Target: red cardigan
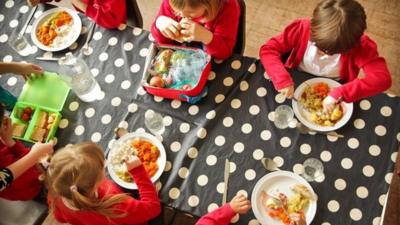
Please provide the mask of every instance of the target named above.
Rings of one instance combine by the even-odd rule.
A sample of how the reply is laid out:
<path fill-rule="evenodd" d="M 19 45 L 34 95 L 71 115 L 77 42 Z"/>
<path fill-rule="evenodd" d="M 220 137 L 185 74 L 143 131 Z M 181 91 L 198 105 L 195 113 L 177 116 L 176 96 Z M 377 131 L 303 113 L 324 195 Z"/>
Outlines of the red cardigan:
<path fill-rule="evenodd" d="M 195 225 L 227 225 L 231 222 L 230 221 L 236 214 L 232 209 L 229 204 L 230 203 L 228 203 L 223 206 L 201 217 Z"/>
<path fill-rule="evenodd" d="M 69 223 L 73 225 L 114 225 L 118 224 L 125 225 L 146 225 L 147 221 L 157 216 L 161 212 L 160 203 L 155 188 L 142 165 L 130 171 L 139 189 L 140 201 L 130 196 L 122 202 L 115 205 L 114 208 L 119 210 L 128 214 L 124 217 L 108 218 L 107 217 L 92 211 L 81 211 L 73 210 L 65 206 L 61 198 L 54 199 L 54 216 L 57 221 L 64 223 Z M 108 179 L 106 177 L 100 185 L 97 191 L 100 199 L 106 195 L 114 195 L 119 193 L 123 193 L 117 185 Z M 48 197 L 50 206 L 52 203 L 53 197 L 50 194 Z"/>
<path fill-rule="evenodd" d="M 39 179 L 40 172 L 35 165 L 33 166 L 16 179 L 14 179 L 10 186 L 9 186 L 0 192 L 0 197 L 10 200 L 30 200 L 37 196 L 41 189 L 41 185 Z M 26 148 L 21 142 L 17 141 L 15 145 L 10 148 L 5 145 L 1 140 L 0 142 L 0 168 L 6 167 L 10 165 L 24 156 L 29 152 L 29 148 Z"/>
<path fill-rule="evenodd" d="M 342 97 L 344 101 L 351 102 L 380 93 L 391 87 L 391 76 L 384 59 L 379 56 L 375 42 L 371 40 L 368 36 L 363 35 L 359 44 L 345 53 L 341 54 L 339 65 L 340 67 L 340 79 L 346 83 L 330 92 L 330 95 L 336 99 Z M 301 62 L 305 53 L 310 36 L 310 19 L 298 19 L 287 26 L 281 34 L 272 38 L 260 48 L 260 59 L 268 75 L 271 79 L 276 89 L 279 90 L 294 84 L 292 78 L 285 68 L 297 68 Z M 291 52 L 284 66 L 281 60 L 280 55 Z M 365 78 L 357 78 L 360 69 L 364 70 Z"/>
<path fill-rule="evenodd" d="M 203 26 L 213 33 L 213 39 L 209 44 L 205 45 L 205 49 L 208 54 L 215 58 L 219 59 L 223 59 L 227 58 L 231 56 L 236 42 L 239 21 L 240 11 L 240 7 L 237 0 L 226 0 L 224 4 L 217 17 L 213 20 L 205 23 Z M 182 18 L 182 17 L 175 15 L 174 12 L 169 3 L 169 0 L 163 0 L 158 13 L 151 27 L 151 32 L 153 36 L 157 43 L 166 44 L 176 44 L 178 43 L 163 36 L 156 26 L 156 19 L 160 16 L 166 16 L 171 18 L 179 22 Z"/>

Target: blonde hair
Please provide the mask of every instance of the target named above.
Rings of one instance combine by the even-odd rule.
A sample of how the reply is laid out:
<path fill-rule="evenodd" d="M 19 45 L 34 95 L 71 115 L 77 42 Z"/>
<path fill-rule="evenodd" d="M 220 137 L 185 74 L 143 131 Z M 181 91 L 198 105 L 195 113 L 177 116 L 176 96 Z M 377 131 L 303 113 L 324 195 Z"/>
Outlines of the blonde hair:
<path fill-rule="evenodd" d="M 61 198 L 67 199 L 73 206 L 79 210 L 86 210 L 96 212 L 108 217 L 122 217 L 126 214 L 118 211 L 112 207 L 127 198 L 127 194 L 107 195 L 99 199 L 96 195 L 96 189 L 104 177 L 104 165 L 105 163 L 103 150 L 95 144 L 90 142 L 86 142 L 65 147 L 57 151 L 52 158 L 48 169 L 46 173 L 46 183 L 50 194 L 55 200 Z M 54 211 L 54 205 L 49 207 Z"/>
<path fill-rule="evenodd" d="M 191 8 L 195 9 L 201 6 L 205 7 L 206 12 L 205 13 L 205 18 L 209 21 L 211 21 L 217 17 L 219 12 L 223 6 L 224 2 L 226 2 L 226 0 L 169 0 L 169 2 L 174 11 L 183 10 L 185 6 L 189 6 Z"/>
<path fill-rule="evenodd" d="M 316 7 L 313 12 L 313 16 L 311 20 L 311 40 L 315 42 L 317 47 L 321 50 L 329 54 L 343 53 L 356 46 L 366 28 L 366 17 L 364 9 L 357 1 L 351 0 L 322 0 Z"/>

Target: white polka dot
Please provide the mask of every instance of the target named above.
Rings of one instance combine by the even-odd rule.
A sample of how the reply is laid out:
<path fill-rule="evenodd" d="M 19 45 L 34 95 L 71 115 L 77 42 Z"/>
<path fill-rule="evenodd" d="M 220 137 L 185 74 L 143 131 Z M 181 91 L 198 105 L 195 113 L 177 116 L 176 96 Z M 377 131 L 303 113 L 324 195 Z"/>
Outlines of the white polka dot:
<path fill-rule="evenodd" d="M 192 147 L 188 149 L 188 153 L 187 153 L 189 157 L 193 159 L 197 158 L 198 154 L 198 152 L 197 148 L 193 147 Z"/>
<path fill-rule="evenodd" d="M 198 185 L 203 186 L 205 186 L 208 182 L 208 177 L 205 175 L 200 175 L 197 180 Z"/>
<path fill-rule="evenodd" d="M 270 111 L 267 116 L 270 121 L 274 121 L 275 113 L 274 111 Z"/>
<path fill-rule="evenodd" d="M 91 137 L 91 141 L 95 142 L 96 143 L 100 141 L 102 136 L 99 132 L 94 132 L 96 133 L 93 133 Z"/>
<path fill-rule="evenodd" d="M 364 166 L 362 171 L 365 176 L 368 177 L 372 177 L 374 175 L 375 171 L 375 170 L 371 165 L 368 165 Z"/>
<path fill-rule="evenodd" d="M 256 92 L 258 93 L 256 94 L 260 97 L 262 97 L 266 96 L 267 92 L 266 88 L 262 87 L 261 87 L 259 88 L 258 88 Z"/>
<path fill-rule="evenodd" d="M 130 67 L 130 71 L 133 73 L 137 73 L 140 69 L 141 68 L 139 64 L 134 64 Z"/>
<path fill-rule="evenodd" d="M 93 52 L 93 48 L 89 46 L 87 50 L 82 52 L 84 53 L 83 54 L 88 56 L 92 54 Z"/>
<path fill-rule="evenodd" d="M 4 19 L 4 15 L 0 14 L 0 21 L 1 23 Z"/>
<path fill-rule="evenodd" d="M 396 160 L 398 154 L 399 153 L 395 152 L 391 154 L 391 158 L 392 162 L 394 162 L 395 164 Z"/>
<path fill-rule="evenodd" d="M 112 118 L 109 114 L 105 114 L 107 115 L 102 116 L 101 121 L 103 124 L 109 124 L 111 122 Z"/>
<path fill-rule="evenodd" d="M 200 128 L 197 132 L 197 137 L 201 139 L 203 139 L 207 136 L 207 132 L 206 129 L 202 128 Z"/>
<path fill-rule="evenodd" d="M 332 154 L 328 151 L 322 151 L 320 155 L 321 160 L 325 162 L 327 162 L 331 160 L 332 156 Z"/>
<path fill-rule="evenodd" d="M 68 127 L 69 122 L 68 119 L 64 119 L 66 118 L 62 119 L 61 119 L 59 123 L 59 128 L 63 129 L 67 127 Z"/>
<path fill-rule="evenodd" d="M 216 77 L 216 73 L 213 71 L 212 71 L 209 73 L 208 80 L 214 80 Z"/>
<path fill-rule="evenodd" d="M 185 167 L 183 167 L 179 169 L 178 172 L 179 177 L 183 179 L 187 178 L 188 174 L 189 176 L 189 170 Z"/>
<path fill-rule="evenodd" d="M 311 151 L 311 146 L 308 144 L 302 144 L 300 147 L 300 152 L 305 155 L 309 154 Z"/>
<path fill-rule="evenodd" d="M 27 11 L 28 13 L 29 7 L 25 5 L 21 7 L 20 7 L 19 11 L 20 13 L 25 14 Z"/>
<path fill-rule="evenodd" d="M 344 158 L 343 160 L 342 158 L 341 165 L 344 169 L 350 169 L 353 165 L 353 163 L 351 159 L 349 158 Z"/>
<path fill-rule="evenodd" d="M 283 147 L 289 147 L 291 144 L 291 139 L 288 137 L 282 137 L 280 140 L 280 145 Z"/>
<path fill-rule="evenodd" d="M 286 99 L 285 95 L 284 95 L 281 93 L 277 94 L 275 97 L 275 101 L 278 103 L 283 103 Z"/>
<path fill-rule="evenodd" d="M 295 164 L 293 167 L 293 172 L 297 174 L 303 174 L 304 170 L 304 168 L 302 164 Z"/>
<path fill-rule="evenodd" d="M 171 170 L 172 166 L 171 162 L 169 161 L 167 161 L 165 167 L 164 171 L 168 172 L 169 171 Z"/>
<path fill-rule="evenodd" d="M 223 102 L 225 98 L 225 96 L 221 94 L 218 94 L 217 96 L 216 94 L 215 101 L 217 104 Z"/>
<path fill-rule="evenodd" d="M 392 179 L 393 175 L 393 173 L 387 173 L 385 176 L 385 180 L 387 184 L 391 184 Z"/>
<path fill-rule="evenodd" d="M 141 34 L 142 33 L 142 29 L 135 27 L 134 27 L 132 31 L 133 35 L 137 36 Z"/>
<path fill-rule="evenodd" d="M 237 195 L 242 195 L 246 197 L 247 199 L 248 195 L 247 191 L 242 189 L 243 190 L 239 190 L 236 194 Z"/>
<path fill-rule="evenodd" d="M 250 73 L 254 73 L 256 70 L 256 66 L 253 62 L 248 69 L 248 70 Z"/>
<path fill-rule="evenodd" d="M 159 96 L 154 96 L 154 101 L 158 102 L 162 102 L 164 98 Z"/>
<path fill-rule="evenodd" d="M 148 55 L 149 51 L 150 50 L 146 48 L 142 48 L 139 53 L 140 56 L 145 57 Z"/>
<path fill-rule="evenodd" d="M 381 218 L 379 217 L 375 217 L 373 220 L 373 225 L 380 225 L 381 223 Z"/>
<path fill-rule="evenodd" d="M 261 160 L 264 156 L 264 152 L 260 149 L 257 149 L 253 151 L 253 158 L 257 160 Z"/>
<path fill-rule="evenodd" d="M 175 141 L 175 142 L 172 143 L 170 147 L 171 149 L 171 151 L 176 152 L 177 152 L 181 149 L 181 145 L 180 142 Z"/>
<path fill-rule="evenodd" d="M 91 68 L 91 72 L 94 77 L 97 77 L 99 73 L 99 70 L 97 68 L 93 68 L 92 70 Z"/>
<path fill-rule="evenodd" d="M 396 137 L 399 142 L 400 142 L 400 132 L 398 133 L 397 133 Z"/>
<path fill-rule="evenodd" d="M 225 185 L 224 186 L 224 182 L 221 182 L 217 184 L 216 188 L 218 193 L 223 194 Z"/>
<path fill-rule="evenodd" d="M 325 180 L 325 174 L 321 174 L 323 175 L 320 175 L 317 177 L 315 179 L 316 182 L 321 183 Z"/>
<path fill-rule="evenodd" d="M 84 133 L 85 129 L 82 125 L 78 125 L 75 129 L 75 131 L 74 131 L 76 135 L 80 136 L 81 135 Z"/>
<path fill-rule="evenodd" d="M 193 105 L 189 107 L 188 111 L 190 115 L 196 115 L 199 111 L 199 107 L 197 105 Z"/>
<path fill-rule="evenodd" d="M 363 110 L 369 110 L 371 106 L 371 103 L 367 100 L 362 100 L 360 103 L 360 108 Z"/>
<path fill-rule="evenodd" d="M 155 187 L 156 185 L 156 189 L 158 193 L 160 191 L 162 187 L 162 183 L 159 181 L 157 181 Z"/>
<path fill-rule="evenodd" d="M 114 65 L 117 67 L 120 67 L 124 65 L 124 60 L 121 58 L 119 58 L 114 61 Z"/>
<path fill-rule="evenodd" d="M 146 92 L 142 86 L 141 86 L 137 89 L 137 93 L 142 96 L 146 94 Z"/>
<path fill-rule="evenodd" d="M 386 200 L 386 194 L 382 194 L 379 198 L 378 200 L 381 206 L 383 206 L 385 204 Z"/>
<path fill-rule="evenodd" d="M 361 186 L 357 188 L 356 193 L 358 197 L 364 199 L 368 197 L 368 189 L 366 187 L 362 186 Z"/>
<path fill-rule="evenodd" d="M 105 82 L 107 83 L 111 83 L 115 80 L 115 76 L 113 74 L 109 74 L 105 76 Z"/>
<path fill-rule="evenodd" d="M 216 114 L 216 111 L 214 110 L 209 111 L 206 115 L 206 118 L 210 120 L 215 118 Z"/>
<path fill-rule="evenodd" d="M 189 206 L 194 207 L 198 206 L 199 202 L 199 198 L 197 196 L 193 195 L 189 197 L 188 202 Z"/>
<path fill-rule="evenodd" d="M 115 107 L 119 106 L 120 105 L 122 100 L 120 100 L 122 99 L 118 97 L 114 97 L 111 101 L 111 105 Z"/>
<path fill-rule="evenodd" d="M 241 104 L 241 101 L 238 99 L 233 99 L 231 102 L 231 106 L 233 109 L 237 109 L 240 108 Z"/>
<path fill-rule="evenodd" d="M 329 201 L 327 206 L 329 211 L 333 212 L 337 212 L 338 211 L 340 207 L 339 203 L 335 200 L 330 200 L 332 201 Z"/>
<path fill-rule="evenodd" d="M 6 43 L 8 39 L 8 38 L 7 34 L 3 34 L 1 35 L 0 36 L 0 43 Z"/>
<path fill-rule="evenodd" d="M 99 40 L 102 38 L 102 33 L 98 31 L 94 33 L 93 38 L 93 39 L 98 41 Z"/>
<path fill-rule="evenodd" d="M 14 5 L 14 1 L 12 0 L 7 0 L 5 4 L 6 7 L 8 8 L 12 8 Z"/>
<path fill-rule="evenodd" d="M 132 83 L 128 80 L 126 80 L 121 83 L 121 88 L 126 90 L 126 89 L 130 88 L 131 84 Z"/>
<path fill-rule="evenodd" d="M 250 181 L 255 179 L 256 175 L 256 173 L 253 169 L 249 169 L 247 170 L 246 170 L 245 174 L 245 178 Z"/>
<path fill-rule="evenodd" d="M 171 107 L 175 109 L 179 108 L 180 107 L 182 102 L 179 100 L 175 100 L 171 101 Z"/>
<path fill-rule="evenodd" d="M 233 121 L 232 117 L 225 117 L 223 120 L 223 125 L 226 127 L 231 127 L 233 125 Z"/>
<path fill-rule="evenodd" d="M 146 133 L 146 130 L 144 128 L 140 127 L 141 128 L 137 128 L 136 131 L 138 133 Z M 159 135 L 157 137 L 161 142 L 162 140 L 158 138 L 163 136 Z"/>
<path fill-rule="evenodd" d="M 43 14 L 43 11 L 41 10 L 37 11 L 36 11 L 34 15 L 34 18 L 38 18 L 39 16 Z"/>
<path fill-rule="evenodd" d="M 169 116 L 165 116 L 163 119 L 164 125 L 166 126 L 170 126 L 172 123 L 172 118 Z"/>
<path fill-rule="evenodd" d="M 359 143 L 358 139 L 355 138 L 350 138 L 347 142 L 347 146 L 348 144 L 349 148 L 353 149 L 357 149 L 359 147 Z"/>
<path fill-rule="evenodd" d="M 233 83 L 234 82 L 232 77 L 227 77 L 223 80 L 223 84 L 226 86 L 231 86 Z"/>
<path fill-rule="evenodd" d="M 241 129 L 244 134 L 247 134 L 251 133 L 252 129 L 252 128 L 251 124 L 247 123 L 246 123 L 242 125 Z"/>
<path fill-rule="evenodd" d="M 118 125 L 118 127 L 127 129 L 129 125 L 127 121 L 121 121 Z"/>
<path fill-rule="evenodd" d="M 13 57 L 10 55 L 5 55 L 7 56 L 3 57 L 3 62 L 12 62 L 13 61 Z"/>
<path fill-rule="evenodd" d="M 108 54 L 104 52 L 99 55 L 99 60 L 104 62 L 105 61 L 108 59 Z"/>
<path fill-rule="evenodd" d="M 172 199 L 178 199 L 180 195 L 180 190 L 177 188 L 171 188 L 169 192 L 169 197 Z"/>
<path fill-rule="evenodd" d="M 268 130 L 263 130 L 260 135 L 261 139 L 265 141 L 270 140 L 271 138 L 271 132 Z"/>
<path fill-rule="evenodd" d="M 340 178 L 336 180 L 334 184 L 335 188 L 340 191 L 344 190 L 345 189 L 347 185 L 345 180 Z"/>
<path fill-rule="evenodd" d="M 132 113 L 137 111 L 138 109 L 138 108 L 137 104 L 133 103 L 132 103 L 128 105 L 128 111 Z"/>
<path fill-rule="evenodd" d="M 79 103 L 75 101 L 73 102 L 71 102 L 69 106 L 69 110 L 72 111 L 76 111 L 79 107 Z"/>
<path fill-rule="evenodd" d="M 94 116 L 95 112 L 94 108 L 89 108 L 85 110 L 85 116 L 88 118 L 90 118 Z"/>
<path fill-rule="evenodd" d="M 217 157 L 214 155 L 209 155 L 208 157 L 207 155 L 206 161 L 207 165 L 211 166 L 215 165 L 217 161 Z"/>
<path fill-rule="evenodd" d="M 18 20 L 14 20 L 16 19 L 12 20 L 11 20 L 9 24 L 10 27 L 13 28 L 17 27 L 19 23 L 18 24 Z"/>
<path fill-rule="evenodd" d="M 230 163 L 229 161 L 230 169 L 230 173 L 231 173 L 235 172 L 236 168 L 236 164 L 235 163 L 231 161 Z"/>
<path fill-rule="evenodd" d="M 387 132 L 385 127 L 381 125 L 379 125 L 375 127 L 375 132 L 378 136 L 382 136 L 386 135 L 386 131 Z"/>
<path fill-rule="evenodd" d="M 18 81 L 16 77 L 13 76 L 11 77 L 7 80 L 7 84 L 10 86 L 14 86 L 17 82 Z"/>
<path fill-rule="evenodd" d="M 187 123 L 183 123 L 181 124 L 179 129 L 181 133 L 187 133 L 190 129 L 190 125 Z"/>
<path fill-rule="evenodd" d="M 279 168 L 280 167 L 284 164 L 284 159 L 282 157 L 278 156 L 277 156 L 273 158 L 273 160 Z"/>
<path fill-rule="evenodd" d="M 218 146 L 223 146 L 225 143 L 225 137 L 220 135 L 216 137 L 215 140 L 215 144 Z"/>
<path fill-rule="evenodd" d="M 247 91 L 249 87 L 249 85 L 247 81 L 241 81 L 240 86 L 240 90 L 243 91 Z"/>
<path fill-rule="evenodd" d="M 260 110 L 259 106 L 255 105 L 252 105 L 249 109 L 249 113 L 253 115 L 257 115 L 260 111 Z"/>
<path fill-rule="evenodd" d="M 261 224 L 257 221 L 259 220 L 253 219 L 249 221 L 248 225 L 259 225 Z"/>
<path fill-rule="evenodd" d="M 231 63 L 231 67 L 236 70 L 238 70 L 241 66 L 241 62 L 239 60 L 235 60 Z"/>
<path fill-rule="evenodd" d="M 363 129 L 365 127 L 365 123 L 363 119 L 355 119 L 353 125 L 354 123 L 354 127 L 358 129 Z"/>
<path fill-rule="evenodd" d="M 376 156 L 380 155 L 381 151 L 380 147 L 377 145 L 371 145 L 369 148 L 369 152 L 372 156 Z"/>
<path fill-rule="evenodd" d="M 233 148 L 236 153 L 240 153 L 244 151 L 244 147 L 245 147 L 243 143 L 239 142 L 238 142 L 234 144 Z"/>
<path fill-rule="evenodd" d="M 209 212 L 211 212 L 217 209 L 218 208 L 220 207 L 215 203 L 211 203 L 208 207 L 207 210 Z"/>
<path fill-rule="evenodd" d="M 388 106 L 383 106 L 380 111 L 380 112 L 383 116 L 388 117 L 392 115 L 392 109 Z"/>
<path fill-rule="evenodd" d="M 118 43 L 118 39 L 115 37 L 110 38 L 108 41 L 108 43 L 110 46 L 114 46 Z"/>
<path fill-rule="evenodd" d="M 133 49 L 133 44 L 131 42 L 127 42 L 123 45 L 123 49 L 126 51 L 129 51 Z"/>
<path fill-rule="evenodd" d="M 361 220 L 362 216 L 362 214 L 361 210 L 357 209 L 358 208 L 354 208 L 350 210 L 350 213 L 349 213 L 352 220 L 357 221 Z"/>
<path fill-rule="evenodd" d="M 336 142 L 339 138 L 337 136 L 331 135 L 327 135 L 327 139 L 331 142 Z"/>

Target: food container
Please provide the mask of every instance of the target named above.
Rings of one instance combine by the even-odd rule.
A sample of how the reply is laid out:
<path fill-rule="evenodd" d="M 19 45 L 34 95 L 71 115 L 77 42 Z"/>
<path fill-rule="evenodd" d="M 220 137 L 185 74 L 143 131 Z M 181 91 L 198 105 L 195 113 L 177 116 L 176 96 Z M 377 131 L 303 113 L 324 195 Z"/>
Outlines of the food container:
<path fill-rule="evenodd" d="M 62 117 L 60 113 L 63 107 L 69 92 L 69 87 L 60 78 L 56 73 L 45 72 L 42 76 L 35 77 L 27 81 L 10 116 L 13 124 L 13 138 L 33 143 L 38 142 L 47 142 L 54 137 L 60 121 Z"/>
<path fill-rule="evenodd" d="M 208 76 L 211 70 L 211 56 L 206 53 L 201 49 L 181 46 L 165 45 L 152 44 L 149 49 L 149 53 L 146 60 L 144 71 L 142 79 L 142 85 L 147 92 L 153 95 L 171 99 L 176 99 L 187 102 L 193 104 L 197 102 L 203 98 L 207 93 L 207 88 L 205 87 Z M 159 52 L 166 49 L 170 49 L 174 51 L 181 50 L 189 52 L 205 54 L 206 56 L 206 62 L 204 66 L 199 75 L 198 80 L 196 84 L 188 88 L 182 89 L 171 88 L 165 87 L 156 87 L 150 85 L 150 80 L 153 76 L 151 73 L 154 62 L 156 57 Z"/>

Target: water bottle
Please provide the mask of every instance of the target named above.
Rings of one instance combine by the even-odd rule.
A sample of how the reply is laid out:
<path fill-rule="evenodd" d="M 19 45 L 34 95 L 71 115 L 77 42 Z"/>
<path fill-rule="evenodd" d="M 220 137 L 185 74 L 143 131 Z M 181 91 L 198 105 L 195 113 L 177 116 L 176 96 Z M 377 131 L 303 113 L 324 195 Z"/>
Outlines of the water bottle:
<path fill-rule="evenodd" d="M 101 93 L 101 88 L 97 82 L 94 78 L 85 62 L 82 59 L 74 57 L 72 53 L 68 53 L 58 61 L 60 68 L 60 75 L 65 82 L 69 85 L 72 90 L 82 101 L 87 102 L 91 102 L 97 100 Z"/>

